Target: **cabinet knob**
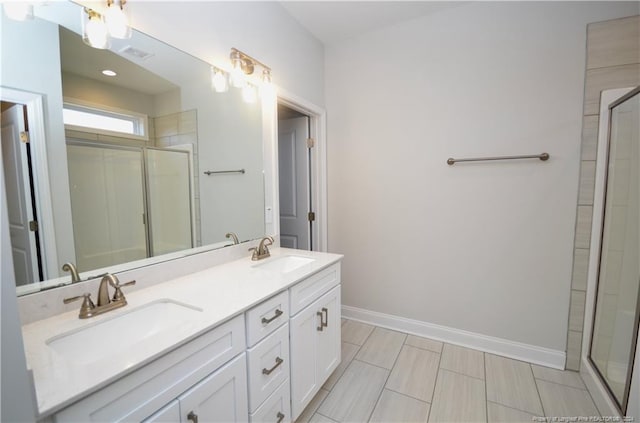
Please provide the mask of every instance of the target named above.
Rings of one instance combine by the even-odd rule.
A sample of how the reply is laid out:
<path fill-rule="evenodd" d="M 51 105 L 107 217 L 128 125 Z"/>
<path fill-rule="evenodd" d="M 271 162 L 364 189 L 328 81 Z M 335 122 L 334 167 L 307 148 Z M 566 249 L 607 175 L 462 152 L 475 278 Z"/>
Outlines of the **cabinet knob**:
<path fill-rule="evenodd" d="M 193 422 L 194 423 L 198 423 L 198 415 L 192 411 L 187 415 L 187 419 Z"/>
<path fill-rule="evenodd" d="M 278 418 L 276 422 L 277 423 L 281 423 L 283 420 L 285 416 L 283 413 L 279 412 L 277 414 L 277 418 Z"/>

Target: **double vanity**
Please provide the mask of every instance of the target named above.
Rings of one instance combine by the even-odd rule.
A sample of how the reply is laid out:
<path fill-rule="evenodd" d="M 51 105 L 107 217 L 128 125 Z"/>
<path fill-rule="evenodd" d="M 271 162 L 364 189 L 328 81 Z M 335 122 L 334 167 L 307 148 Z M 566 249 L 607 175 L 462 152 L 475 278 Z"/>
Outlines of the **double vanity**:
<path fill-rule="evenodd" d="M 276 248 L 269 258 L 253 262 L 249 256 L 151 286 L 127 292 L 126 279 L 122 283 L 127 305 L 90 318 L 80 319 L 77 310 L 63 313 L 22 326 L 28 366 L 33 374 L 40 419 L 58 422 L 122 421 L 169 422 L 263 422 L 286 422 L 295 420 L 340 362 L 340 255 Z"/>

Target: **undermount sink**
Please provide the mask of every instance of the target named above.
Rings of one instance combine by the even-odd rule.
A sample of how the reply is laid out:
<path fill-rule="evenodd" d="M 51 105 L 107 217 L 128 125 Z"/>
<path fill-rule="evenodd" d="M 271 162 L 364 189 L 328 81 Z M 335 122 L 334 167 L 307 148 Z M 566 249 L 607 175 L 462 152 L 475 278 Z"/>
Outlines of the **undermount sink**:
<path fill-rule="evenodd" d="M 288 273 L 293 271 L 299 268 L 309 264 L 316 260 L 312 258 L 292 255 L 283 256 L 271 259 L 264 263 L 259 264 L 254 267 L 264 270 L 272 271 L 282 273 Z"/>
<path fill-rule="evenodd" d="M 46 345 L 71 361 L 84 364 L 98 361 L 116 352 L 125 351 L 141 341 L 148 339 L 156 335 L 172 331 L 185 321 L 200 314 L 203 309 L 168 299 L 161 299 L 133 309 L 129 311 L 78 329 L 54 336 L 46 341 Z"/>

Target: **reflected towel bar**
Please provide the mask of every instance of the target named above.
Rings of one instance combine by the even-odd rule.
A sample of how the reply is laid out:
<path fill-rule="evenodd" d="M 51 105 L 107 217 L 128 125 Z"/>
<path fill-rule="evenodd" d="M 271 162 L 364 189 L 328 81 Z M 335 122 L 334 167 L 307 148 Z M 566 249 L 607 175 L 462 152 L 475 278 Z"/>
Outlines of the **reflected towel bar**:
<path fill-rule="evenodd" d="M 507 156 L 488 157 L 476 158 L 469 158 L 457 159 L 451 158 L 447 159 L 447 164 L 452 165 L 458 162 L 465 162 L 486 161 L 507 160 L 530 159 L 538 159 L 542 161 L 546 161 L 550 158 L 549 154 L 545 152 L 538 155 L 529 155 Z"/>
<path fill-rule="evenodd" d="M 205 171 L 204 174 L 210 176 L 210 175 L 219 174 L 224 174 L 239 173 L 243 174 L 245 173 L 245 169 L 238 169 L 240 170 L 236 170 L 216 171 Z"/>

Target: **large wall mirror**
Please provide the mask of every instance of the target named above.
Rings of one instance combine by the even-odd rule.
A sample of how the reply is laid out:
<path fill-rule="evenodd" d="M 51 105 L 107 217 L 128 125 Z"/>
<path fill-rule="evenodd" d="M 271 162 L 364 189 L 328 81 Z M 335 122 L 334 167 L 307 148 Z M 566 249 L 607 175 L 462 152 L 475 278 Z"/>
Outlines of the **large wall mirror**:
<path fill-rule="evenodd" d="M 71 275 L 61 269 L 67 261 L 75 264 L 82 280 L 108 272 L 116 272 L 231 244 L 227 232 L 235 232 L 241 242 L 265 235 L 263 162 L 263 113 L 260 101 L 247 102 L 238 88 L 217 94 L 211 88 L 211 65 L 135 30 L 131 39 L 113 40 L 109 49 L 95 49 L 84 44 L 80 33 L 81 6 L 68 2 L 53 2 L 37 7 L 35 19 L 17 23 L 2 16 L 2 67 L 0 77 L 2 108 L 2 168 L 5 176 L 13 255 L 18 295 L 71 283 Z M 29 104 L 20 98 L 40 98 L 40 102 Z"/>

